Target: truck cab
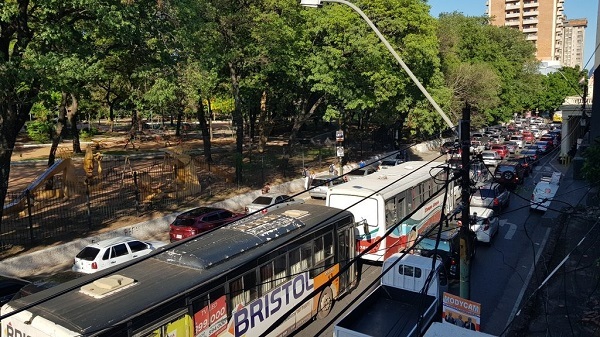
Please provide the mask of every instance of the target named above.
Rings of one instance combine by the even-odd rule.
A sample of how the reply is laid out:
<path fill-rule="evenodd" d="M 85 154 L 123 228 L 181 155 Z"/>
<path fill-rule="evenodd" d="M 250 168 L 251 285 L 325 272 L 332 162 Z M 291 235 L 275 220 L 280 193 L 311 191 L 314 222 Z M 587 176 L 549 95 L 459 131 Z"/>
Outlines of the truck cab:
<path fill-rule="evenodd" d="M 398 253 L 383 261 L 382 276 L 379 285 L 340 320 L 334 325 L 333 337 L 416 337 L 421 336 L 433 321 L 441 319 L 442 294 L 447 291 L 448 283 L 441 262 L 427 257 Z M 426 281 L 431 276 L 430 282 Z"/>

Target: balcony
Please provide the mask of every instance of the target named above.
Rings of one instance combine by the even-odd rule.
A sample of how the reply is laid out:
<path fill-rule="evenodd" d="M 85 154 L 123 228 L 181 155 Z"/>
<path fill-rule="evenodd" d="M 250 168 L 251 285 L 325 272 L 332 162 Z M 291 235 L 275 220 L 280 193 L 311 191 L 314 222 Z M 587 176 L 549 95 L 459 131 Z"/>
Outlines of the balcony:
<path fill-rule="evenodd" d="M 540 21 L 536 18 L 527 18 L 529 19 L 524 19 L 523 22 L 524 25 L 529 24 L 538 24 L 539 22 Z"/>
<path fill-rule="evenodd" d="M 536 27 L 527 27 L 529 28 L 524 28 L 521 30 L 525 33 L 536 33 L 538 32 L 538 28 Z"/>
<path fill-rule="evenodd" d="M 506 13 L 505 15 L 505 19 L 518 18 L 520 18 L 521 13 L 517 12 L 513 12 L 515 13 Z"/>
<path fill-rule="evenodd" d="M 507 4 L 521 1 L 519 0 L 505 0 L 506 5 Z"/>
<path fill-rule="evenodd" d="M 535 10 L 536 11 L 532 10 L 528 11 L 524 11 L 523 10 L 522 15 L 525 19 L 525 17 L 530 17 L 535 16 L 536 18 L 539 14 L 539 11 Z"/>
<path fill-rule="evenodd" d="M 519 20 L 510 20 L 512 21 L 507 21 L 503 24 L 506 26 L 510 27 L 514 27 L 519 28 L 520 24 Z"/>
<path fill-rule="evenodd" d="M 519 3 L 514 3 L 516 4 L 506 4 L 505 9 L 506 10 L 520 10 L 521 8 Z"/>
<path fill-rule="evenodd" d="M 536 34 L 527 34 L 526 36 L 526 40 L 529 41 L 537 41 L 538 38 Z"/>
<path fill-rule="evenodd" d="M 536 1 L 532 2 L 526 2 L 523 4 L 523 8 L 535 8 L 539 7 L 539 3 Z"/>

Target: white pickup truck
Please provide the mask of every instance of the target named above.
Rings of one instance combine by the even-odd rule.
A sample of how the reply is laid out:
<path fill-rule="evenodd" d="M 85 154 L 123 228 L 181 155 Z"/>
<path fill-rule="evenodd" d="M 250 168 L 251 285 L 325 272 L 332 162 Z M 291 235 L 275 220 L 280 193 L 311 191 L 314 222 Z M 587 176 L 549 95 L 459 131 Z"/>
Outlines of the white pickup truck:
<path fill-rule="evenodd" d="M 439 317 L 443 292 L 447 290 L 448 284 L 445 274 L 441 272 L 442 268 L 441 262 L 427 257 L 407 254 L 403 256 L 398 253 L 385 260 L 382 267 L 383 275 L 379 285 L 366 297 L 354 307 L 339 321 L 334 325 L 333 337 L 417 337 L 422 335 L 433 321 Z M 421 292 L 425 285 L 428 277 L 432 272 L 432 278 L 426 292 Z"/>
<path fill-rule="evenodd" d="M 558 191 L 561 175 L 560 171 L 547 174 L 543 174 L 541 180 L 536 185 L 532 194 L 530 202 L 530 210 L 536 210 L 544 212 L 549 208 L 552 201 Z"/>

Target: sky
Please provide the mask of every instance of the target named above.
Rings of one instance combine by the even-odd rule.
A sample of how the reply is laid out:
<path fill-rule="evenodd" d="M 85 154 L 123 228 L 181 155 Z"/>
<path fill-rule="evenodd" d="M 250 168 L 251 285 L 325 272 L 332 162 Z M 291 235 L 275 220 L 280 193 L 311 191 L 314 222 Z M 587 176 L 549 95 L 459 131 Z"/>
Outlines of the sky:
<path fill-rule="evenodd" d="M 584 69 L 591 69 L 595 60 L 590 59 L 594 53 L 596 42 L 596 33 L 598 9 L 598 0 L 565 0 L 564 5 L 564 12 L 568 19 L 586 18 L 588 21 L 588 25 L 585 31 L 584 62 Z M 486 7 L 486 0 L 429 0 L 427 1 L 431 8 L 430 14 L 434 17 L 438 17 L 440 13 L 457 11 L 461 12 L 467 16 L 480 16 L 485 15 Z"/>

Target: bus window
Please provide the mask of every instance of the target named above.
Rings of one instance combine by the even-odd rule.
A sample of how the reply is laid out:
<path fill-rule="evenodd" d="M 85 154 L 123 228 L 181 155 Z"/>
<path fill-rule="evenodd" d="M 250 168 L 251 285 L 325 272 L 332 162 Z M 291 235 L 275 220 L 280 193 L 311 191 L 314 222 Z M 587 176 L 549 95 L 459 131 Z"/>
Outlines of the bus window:
<path fill-rule="evenodd" d="M 405 198 L 400 198 L 397 204 L 396 210 L 397 208 L 397 216 L 398 222 L 406 216 L 406 202 Z"/>
<path fill-rule="evenodd" d="M 241 277 L 230 282 L 230 286 L 231 300 L 232 304 L 231 307 L 234 308 L 239 304 L 246 304 L 255 299 L 258 298 L 256 275 L 254 270 L 245 274 Z"/>
<path fill-rule="evenodd" d="M 386 228 L 389 228 L 395 225 L 397 221 L 397 214 L 395 198 L 391 198 L 385 201 L 385 212 Z"/>
<path fill-rule="evenodd" d="M 208 336 L 209 332 L 211 332 L 215 335 L 222 331 L 224 331 L 227 325 L 227 312 L 224 287 L 219 287 L 206 294 L 193 300 L 194 336 Z"/>
<path fill-rule="evenodd" d="M 290 252 L 289 258 L 290 262 L 290 276 L 292 277 L 296 275 L 300 274 L 304 271 L 308 271 L 311 266 L 311 260 L 312 250 L 309 243 L 308 245 L 305 245 Z"/>
<path fill-rule="evenodd" d="M 260 267 L 259 272 L 260 278 L 258 283 L 260 286 L 260 296 L 261 296 L 267 293 L 278 285 L 286 281 L 286 255 L 281 255 L 279 256 Z"/>
<path fill-rule="evenodd" d="M 315 239 L 314 244 L 314 251 L 315 267 L 311 271 L 311 277 L 315 277 L 317 275 L 321 273 L 328 267 L 333 264 L 333 238 L 331 233 L 327 233 L 322 237 Z"/>

